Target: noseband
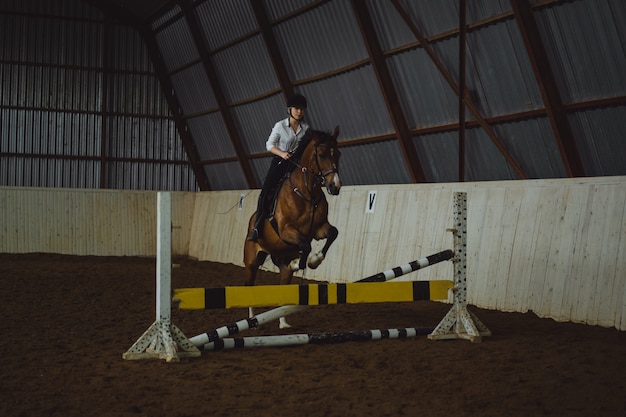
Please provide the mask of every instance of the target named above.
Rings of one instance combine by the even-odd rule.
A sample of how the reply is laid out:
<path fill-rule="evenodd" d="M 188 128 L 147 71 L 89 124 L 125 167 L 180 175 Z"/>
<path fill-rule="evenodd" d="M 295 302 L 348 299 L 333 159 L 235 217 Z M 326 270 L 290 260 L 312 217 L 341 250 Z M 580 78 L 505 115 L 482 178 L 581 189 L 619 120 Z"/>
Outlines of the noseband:
<path fill-rule="evenodd" d="M 326 177 L 330 174 L 339 172 L 334 160 L 332 164 L 332 168 L 322 173 L 318 152 L 318 147 L 331 147 L 331 157 L 335 147 L 324 143 L 325 144 L 315 144 L 314 149 L 315 162 L 318 170 L 317 174 L 313 174 L 317 179 L 322 186 L 328 186 L 328 181 L 327 183 Z M 302 166 L 296 162 L 289 159 L 288 161 L 298 167 L 304 175 L 308 193 L 313 197 L 312 189 L 308 189 L 308 181 L 305 179 L 310 172 L 308 167 Z M 290 174 L 289 176 L 289 181 L 291 182 L 293 191 L 302 198 L 307 201 L 313 205 L 317 204 L 314 201 L 307 199 L 293 183 Z"/>
<path fill-rule="evenodd" d="M 319 161 L 318 148 L 321 147 L 330 147 L 331 159 L 332 160 L 333 153 L 335 147 L 325 144 L 316 144 L 314 150 L 315 159 L 318 169 L 317 177 L 318 177 L 321 183 L 325 186 L 327 186 L 326 176 L 333 173 L 337 173 L 338 171 L 336 164 L 332 161 L 332 168 L 324 172 L 321 171 L 321 166 Z"/>

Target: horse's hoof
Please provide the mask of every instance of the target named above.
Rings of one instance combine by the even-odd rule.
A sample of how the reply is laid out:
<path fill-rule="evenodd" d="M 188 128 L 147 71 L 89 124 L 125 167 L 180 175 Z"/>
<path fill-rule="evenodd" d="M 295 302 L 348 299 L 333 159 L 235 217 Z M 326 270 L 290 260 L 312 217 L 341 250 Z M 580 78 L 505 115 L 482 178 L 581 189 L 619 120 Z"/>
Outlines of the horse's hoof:
<path fill-rule="evenodd" d="M 311 257 L 308 262 L 308 267 L 312 269 L 316 269 L 322 262 L 325 258 L 323 254 L 317 254 L 312 256 Z"/>
<path fill-rule="evenodd" d="M 293 327 L 287 323 L 284 317 L 281 317 L 279 320 L 279 329 L 287 329 Z"/>
<path fill-rule="evenodd" d="M 300 269 L 299 264 L 299 260 L 297 259 L 290 262 L 289 267 L 292 271 L 297 271 Z"/>

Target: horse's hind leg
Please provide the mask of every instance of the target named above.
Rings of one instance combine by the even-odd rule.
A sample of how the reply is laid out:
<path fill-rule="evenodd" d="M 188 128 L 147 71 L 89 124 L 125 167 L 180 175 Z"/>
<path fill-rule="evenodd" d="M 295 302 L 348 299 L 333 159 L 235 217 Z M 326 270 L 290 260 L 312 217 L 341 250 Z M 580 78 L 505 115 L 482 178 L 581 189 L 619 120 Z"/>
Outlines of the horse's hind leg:
<path fill-rule="evenodd" d="M 293 275 L 293 271 L 289 264 L 282 264 L 279 266 L 280 274 L 280 285 L 287 285 L 291 283 Z M 285 317 L 279 317 L 279 329 L 291 328 L 291 325 L 286 321 Z"/>
<path fill-rule="evenodd" d="M 330 224 L 326 233 L 326 241 L 321 251 L 316 253 L 311 256 L 308 262 L 308 266 L 312 269 L 316 269 L 321 263 L 325 258 L 326 254 L 330 247 L 337 238 L 338 236 L 338 229 Z"/>

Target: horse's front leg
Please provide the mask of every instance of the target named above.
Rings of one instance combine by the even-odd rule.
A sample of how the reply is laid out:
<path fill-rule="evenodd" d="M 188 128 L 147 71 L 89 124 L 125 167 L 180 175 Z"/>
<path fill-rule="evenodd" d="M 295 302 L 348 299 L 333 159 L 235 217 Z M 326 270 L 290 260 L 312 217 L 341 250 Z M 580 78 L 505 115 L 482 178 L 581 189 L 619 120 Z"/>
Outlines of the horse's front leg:
<path fill-rule="evenodd" d="M 335 227 L 329 224 L 326 234 L 326 241 L 321 251 L 316 253 L 312 255 L 308 262 L 308 266 L 312 269 L 316 269 L 321 263 L 325 258 L 325 256 L 333 242 L 337 239 L 338 235 L 338 229 Z"/>
<path fill-rule="evenodd" d="M 303 241 L 297 246 L 299 246 L 300 254 L 298 265 L 298 269 L 300 270 L 304 270 L 305 269 L 307 264 L 307 260 L 312 249 L 310 242 L 304 241 Z"/>

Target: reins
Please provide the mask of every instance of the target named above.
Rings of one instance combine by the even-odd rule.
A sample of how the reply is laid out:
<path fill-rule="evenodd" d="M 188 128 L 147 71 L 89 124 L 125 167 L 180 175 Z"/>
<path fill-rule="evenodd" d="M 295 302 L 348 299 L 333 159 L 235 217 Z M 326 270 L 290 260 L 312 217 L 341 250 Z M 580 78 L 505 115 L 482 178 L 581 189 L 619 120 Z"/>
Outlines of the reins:
<path fill-rule="evenodd" d="M 311 197 L 311 199 L 307 199 L 294 184 L 291 178 L 291 172 L 288 176 L 293 191 L 300 197 L 313 206 L 315 206 L 319 200 L 317 201 L 313 200 L 314 185 L 309 189 L 307 175 L 311 172 L 308 167 L 300 165 L 298 162 L 289 159 L 286 161 L 297 167 L 303 173 L 304 183 L 308 193 Z M 315 162 L 318 169 L 318 173 L 313 175 L 318 179 L 320 184 L 325 185 L 326 183 L 326 176 L 332 173 L 337 172 L 337 168 L 333 162 L 332 168 L 324 172 L 321 171 L 321 166 L 318 155 L 317 148 L 321 146 L 330 146 L 325 144 L 314 144 L 314 150 Z"/>
<path fill-rule="evenodd" d="M 298 188 L 294 183 L 290 172 L 288 176 L 292 191 L 310 205 L 311 209 L 311 217 L 309 227 L 309 234 L 312 232 L 315 215 L 315 211 L 324 197 L 323 191 L 316 199 L 314 194 L 315 188 L 315 181 L 313 181 L 311 187 L 309 187 L 309 179 L 306 177 L 310 174 L 317 178 L 321 190 L 321 186 L 326 184 L 326 176 L 334 172 L 337 172 L 337 168 L 334 163 L 331 169 L 324 172 L 321 171 L 321 166 L 318 153 L 317 148 L 321 146 L 329 146 L 325 144 L 314 144 L 314 151 L 315 160 L 318 170 L 318 174 L 311 174 L 311 170 L 307 167 L 302 165 L 297 162 L 290 159 L 286 160 L 296 166 L 302 172 L 304 185 L 310 198 L 307 198 Z"/>

